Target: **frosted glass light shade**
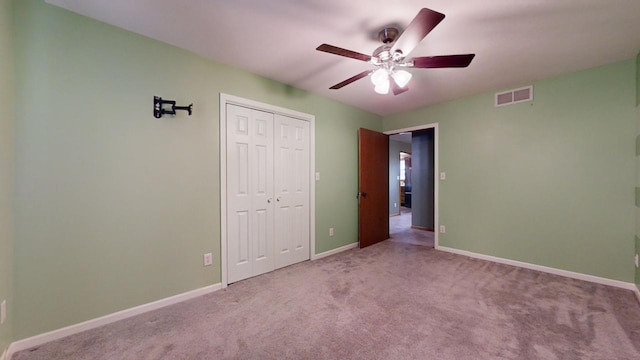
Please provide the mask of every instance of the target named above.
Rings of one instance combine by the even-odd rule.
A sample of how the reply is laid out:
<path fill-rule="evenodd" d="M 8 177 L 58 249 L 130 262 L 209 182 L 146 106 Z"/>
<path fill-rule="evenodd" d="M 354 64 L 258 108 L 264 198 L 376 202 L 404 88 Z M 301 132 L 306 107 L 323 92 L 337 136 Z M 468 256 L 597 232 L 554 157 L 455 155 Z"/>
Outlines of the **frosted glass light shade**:
<path fill-rule="evenodd" d="M 383 94 L 388 94 L 390 86 L 389 82 L 388 80 L 376 85 L 374 89 L 376 93 Z"/>
<path fill-rule="evenodd" d="M 385 83 L 389 83 L 389 79 L 387 70 L 383 68 L 380 68 L 374 72 L 371 76 L 371 80 L 374 85 L 379 86 Z"/>
<path fill-rule="evenodd" d="M 410 80 L 412 76 L 412 74 L 404 70 L 400 70 L 393 73 L 392 76 L 395 82 L 399 87 L 403 88 L 407 85 Z"/>

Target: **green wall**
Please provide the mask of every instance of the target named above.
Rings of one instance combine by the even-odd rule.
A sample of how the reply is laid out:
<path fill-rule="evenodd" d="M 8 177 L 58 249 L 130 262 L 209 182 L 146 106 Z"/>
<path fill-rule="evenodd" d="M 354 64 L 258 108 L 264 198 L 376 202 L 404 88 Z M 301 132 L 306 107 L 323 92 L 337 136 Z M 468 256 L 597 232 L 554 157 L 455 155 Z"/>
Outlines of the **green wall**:
<path fill-rule="evenodd" d="M 382 117 L 199 57 L 191 53 L 36 1 L 14 1 L 17 84 L 16 123 L 15 268 L 15 339 L 19 339 L 220 282 L 219 115 L 219 93 L 225 93 L 316 115 L 316 171 L 321 172 L 321 180 L 316 183 L 316 253 L 357 242 L 357 127 L 381 130 Z M 152 97 L 156 95 L 194 105 L 194 114 L 156 119 L 152 116 Z M 214 267 L 202 267 L 202 253 L 214 252 Z M 328 227 L 335 227 L 335 237 L 328 238 Z"/>
<path fill-rule="evenodd" d="M 634 219 L 632 215 L 635 178 L 634 153 L 636 128 L 635 121 L 635 60 L 622 62 L 540 81 L 534 83 L 535 101 L 497 108 L 493 107 L 494 93 L 486 93 L 384 118 L 383 123 L 384 131 L 439 122 L 439 170 L 448 174 L 439 186 L 439 220 L 448 230 L 439 237 L 439 245 L 633 283 L 633 264 L 629 257 L 633 252 Z"/>
<path fill-rule="evenodd" d="M 640 194 L 640 52 L 636 57 L 636 120 L 636 164 L 636 210 L 635 208 L 636 219 L 635 254 L 640 254 L 640 200 L 638 194 Z M 640 267 L 635 269 L 635 283 L 639 290 L 640 288 Z"/>
<path fill-rule="evenodd" d="M 12 334 L 13 304 L 13 284 L 12 280 L 13 272 L 13 180 L 14 163 L 13 144 L 13 130 L 14 116 L 13 112 L 14 96 L 14 69 L 12 29 L 12 2 L 8 0 L 0 0 L 0 65 L 0 114 L 0 301 L 7 300 L 7 321 L 0 326 L 0 355 L 7 349 L 13 338 Z"/>

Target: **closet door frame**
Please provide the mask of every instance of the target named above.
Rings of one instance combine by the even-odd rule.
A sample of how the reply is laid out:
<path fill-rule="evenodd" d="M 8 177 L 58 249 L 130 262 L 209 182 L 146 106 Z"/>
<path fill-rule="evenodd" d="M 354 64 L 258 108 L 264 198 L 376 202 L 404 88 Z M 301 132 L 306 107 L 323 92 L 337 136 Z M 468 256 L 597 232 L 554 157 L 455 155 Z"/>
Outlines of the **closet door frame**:
<path fill-rule="evenodd" d="M 223 93 L 220 93 L 219 142 L 220 146 L 219 150 L 220 156 L 220 226 L 221 230 L 220 239 L 220 259 L 221 285 L 223 289 L 228 286 L 227 261 L 228 254 L 227 243 L 227 148 L 226 130 L 227 115 L 226 110 L 227 104 L 231 104 L 244 107 L 286 116 L 309 122 L 309 233 L 309 243 L 310 259 L 315 260 L 315 141 L 315 115 L 308 114 L 272 105 L 243 98 Z"/>

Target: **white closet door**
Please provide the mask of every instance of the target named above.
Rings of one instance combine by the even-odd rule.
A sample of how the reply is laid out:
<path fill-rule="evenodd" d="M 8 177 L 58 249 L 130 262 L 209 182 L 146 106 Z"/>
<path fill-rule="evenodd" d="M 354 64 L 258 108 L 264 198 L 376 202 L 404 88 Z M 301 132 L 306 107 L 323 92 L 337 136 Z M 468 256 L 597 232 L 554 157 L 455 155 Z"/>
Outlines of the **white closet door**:
<path fill-rule="evenodd" d="M 276 198 L 275 207 L 275 267 L 279 268 L 309 259 L 310 228 L 309 219 L 310 212 L 309 185 L 310 180 L 309 155 L 309 122 L 281 115 L 275 115 L 275 194 Z"/>
<path fill-rule="evenodd" d="M 273 222 L 273 114 L 233 105 L 227 104 L 227 215 L 228 283 L 234 282 L 270 271 L 274 269 Z"/>

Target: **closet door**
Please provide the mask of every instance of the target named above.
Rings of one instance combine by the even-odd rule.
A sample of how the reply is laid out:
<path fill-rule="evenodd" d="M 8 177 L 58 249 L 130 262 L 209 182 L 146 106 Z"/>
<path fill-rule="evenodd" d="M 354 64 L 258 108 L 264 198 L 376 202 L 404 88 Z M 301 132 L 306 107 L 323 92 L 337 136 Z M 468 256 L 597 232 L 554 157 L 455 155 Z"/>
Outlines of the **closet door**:
<path fill-rule="evenodd" d="M 228 254 L 227 259 L 228 283 L 234 282 L 270 271 L 274 269 L 273 224 L 273 211 L 274 207 L 273 194 L 273 114 L 229 104 L 226 104 L 227 124 L 227 244 Z"/>
<path fill-rule="evenodd" d="M 279 268 L 309 259 L 310 227 L 309 221 L 310 213 L 310 197 L 309 133 L 309 122 L 281 115 L 275 114 L 275 198 L 275 267 Z"/>

